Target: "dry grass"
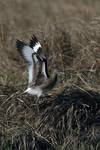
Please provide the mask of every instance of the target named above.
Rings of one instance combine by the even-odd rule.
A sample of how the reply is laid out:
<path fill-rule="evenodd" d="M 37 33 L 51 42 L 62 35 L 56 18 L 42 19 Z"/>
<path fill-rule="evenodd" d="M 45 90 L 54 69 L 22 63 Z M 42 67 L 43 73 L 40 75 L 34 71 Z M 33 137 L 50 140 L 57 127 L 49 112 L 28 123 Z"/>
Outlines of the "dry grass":
<path fill-rule="evenodd" d="M 89 105 L 82 99 L 81 98 L 82 108 L 80 103 L 77 104 L 76 97 L 73 105 L 73 92 L 70 88 L 74 86 L 84 91 L 88 90 L 92 90 L 96 92 L 100 92 L 100 22 L 100 2 L 97 0 L 77 0 L 77 2 L 73 0 L 57 0 L 50 1 L 48 0 L 15 0 L 17 1 L 10 0 L 0 1 L 0 113 L 0 125 L 2 137 L 1 143 L 6 143 L 2 145 L 2 149 L 6 150 L 8 144 L 11 147 L 7 149 L 11 149 L 12 138 L 14 135 L 15 142 L 17 137 L 19 137 L 24 134 L 24 130 L 25 131 L 32 135 L 35 139 L 37 139 L 31 127 L 35 129 L 36 132 L 41 134 L 44 137 L 49 140 L 52 144 L 57 146 L 57 149 L 70 150 L 82 150 L 95 150 L 93 149 L 100 150 L 100 139 L 99 128 L 95 125 L 95 119 L 93 118 L 93 114 L 97 119 L 100 114 L 100 102 L 98 102 L 99 96 L 96 100 L 97 105 L 91 102 L 90 97 L 88 99 Z M 15 45 L 16 39 L 20 39 L 28 41 L 33 33 L 38 37 L 44 48 L 44 51 L 48 57 L 49 69 L 51 73 L 55 67 L 56 69 L 57 67 L 59 79 L 57 87 L 59 88 L 61 83 L 63 88 L 67 85 L 66 89 L 68 94 L 58 98 L 49 98 L 44 99 L 37 104 L 36 99 L 30 98 L 24 95 L 20 95 L 22 91 L 26 88 L 27 80 L 27 71 L 25 71 L 26 66 L 17 51 Z M 86 129 L 82 126 L 84 130 L 84 134 L 80 135 L 81 133 L 81 122 L 78 117 L 82 112 L 86 113 L 87 117 L 85 121 L 85 125 Z M 27 138 L 27 134 L 26 137 L 22 136 L 19 141 L 20 145 L 22 144 L 21 150 L 28 147 L 24 144 Z M 91 116 L 94 121 L 88 126 L 87 124 L 89 117 L 87 116 Z M 73 118 L 76 114 L 76 120 L 74 130 L 72 127 Z M 63 104 L 63 99 L 69 99 L 68 102 Z M 41 107 L 41 113 L 39 113 L 41 105 L 45 106 L 44 110 Z M 53 119 L 52 113 L 58 113 Z M 50 118 L 55 123 L 50 125 Z M 28 122 L 32 126 L 30 127 L 26 128 Z M 35 148 L 40 149 L 34 146 L 34 140 L 33 141 L 33 149 Z M 71 91 L 72 96 L 70 100 L 69 96 Z M 60 109 L 61 109 L 62 114 L 58 114 Z M 61 104 L 60 105 L 59 100 L 62 100 Z M 62 112 L 62 108 L 66 110 Z M 91 108 L 87 110 L 88 106 Z M 29 129 L 32 131 L 28 132 L 28 130 Z M 80 113 L 76 112 L 80 110 Z M 75 106 L 78 105 L 78 108 Z M 62 92 L 64 91 L 62 88 Z M 79 109 L 81 106 L 81 110 Z M 41 128 L 39 127 L 41 124 Z M 21 143 L 21 141 L 25 141 Z"/>
<path fill-rule="evenodd" d="M 1 129 L 0 145 L 1 149 L 5 149 L 6 146 L 9 150 L 14 148 L 18 149 L 28 149 L 29 147 L 34 150 L 40 148 L 38 149 L 42 150 L 42 147 L 47 147 L 44 149 L 55 149 L 53 148 L 65 150 L 67 149 L 74 150 L 81 149 L 82 146 L 85 150 L 87 148 L 92 149 L 91 147 L 95 148 L 99 150 L 100 145 L 99 140 L 100 142 L 100 136 L 99 132 L 100 128 L 100 94 L 92 91 L 83 91 L 73 87 L 67 89 L 57 96 L 49 96 L 42 98 L 40 98 L 37 102 L 36 98 L 30 97 L 28 95 L 22 94 L 20 90 L 16 88 L 6 87 L 3 86 L 0 95 L 0 131 Z M 9 91 L 9 94 L 5 93 Z"/>

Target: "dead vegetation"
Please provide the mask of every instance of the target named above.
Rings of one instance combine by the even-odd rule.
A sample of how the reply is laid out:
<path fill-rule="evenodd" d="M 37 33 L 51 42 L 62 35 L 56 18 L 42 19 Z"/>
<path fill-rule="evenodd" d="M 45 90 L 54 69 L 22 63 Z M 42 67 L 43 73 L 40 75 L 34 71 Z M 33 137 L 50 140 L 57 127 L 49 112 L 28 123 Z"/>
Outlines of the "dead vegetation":
<path fill-rule="evenodd" d="M 11 0 L 0 1 L 0 127 L 1 131 L 0 142 L 0 149 L 5 150 L 16 149 L 35 149 L 39 150 L 44 149 L 73 150 L 99 150 L 100 148 L 100 97 L 99 93 L 100 91 L 100 16 L 100 2 L 97 0 L 93 1 L 87 0 L 78 0 L 77 2 L 73 0 L 62 1 L 58 0 L 51 1 L 47 0 L 40 1 L 38 0 L 19 0 L 15 1 Z M 17 52 L 15 45 L 16 39 L 20 39 L 27 41 L 33 33 L 38 37 L 44 48 L 44 51 L 48 58 L 49 68 L 50 74 L 55 67 L 58 71 L 58 79 L 59 79 L 56 90 L 53 97 L 49 96 L 49 97 L 42 98 L 37 102 L 36 98 L 32 98 L 27 95 L 22 94 L 27 84 L 27 73 L 25 64 Z"/>
<path fill-rule="evenodd" d="M 21 93 L 17 88 L 12 92 L 13 87 L 6 87 L 2 86 L 2 93 L 0 93 L 0 131 L 1 129 L 0 145 L 1 149 L 14 149 L 13 146 L 16 149 L 28 149 L 29 147 L 34 150 L 38 149 L 42 150 L 42 148 L 47 149 L 65 149 L 63 150 L 70 149 L 81 149 L 82 147 L 85 149 L 91 149 L 91 147 L 99 149 L 100 147 L 99 140 L 100 142 L 100 136 L 99 132 L 100 128 L 100 94 L 92 91 L 83 91 L 74 87 L 68 88 L 66 87 L 65 91 L 59 95 L 48 96 L 41 98 L 37 101 L 35 97 L 30 97 L 27 95 Z M 9 88 L 10 90 L 8 96 L 6 93 Z"/>

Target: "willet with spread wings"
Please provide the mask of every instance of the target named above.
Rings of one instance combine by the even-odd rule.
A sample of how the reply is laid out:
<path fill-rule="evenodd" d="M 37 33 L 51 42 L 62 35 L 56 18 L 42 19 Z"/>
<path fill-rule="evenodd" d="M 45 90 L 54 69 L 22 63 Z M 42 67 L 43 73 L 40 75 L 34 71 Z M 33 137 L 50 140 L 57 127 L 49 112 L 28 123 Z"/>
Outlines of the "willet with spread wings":
<path fill-rule="evenodd" d="M 49 91 L 53 88 L 54 88 L 55 85 L 57 81 L 57 74 L 55 70 L 51 76 L 50 77 L 48 73 L 47 58 L 44 56 L 41 44 L 40 43 L 34 34 L 31 39 L 29 44 L 26 44 L 25 42 L 18 40 L 16 42 L 16 46 L 21 55 L 25 61 L 27 63 L 29 76 L 28 87 L 25 91 L 25 92 L 30 94 L 31 95 L 37 95 L 35 96 L 39 97 L 43 95 Z"/>

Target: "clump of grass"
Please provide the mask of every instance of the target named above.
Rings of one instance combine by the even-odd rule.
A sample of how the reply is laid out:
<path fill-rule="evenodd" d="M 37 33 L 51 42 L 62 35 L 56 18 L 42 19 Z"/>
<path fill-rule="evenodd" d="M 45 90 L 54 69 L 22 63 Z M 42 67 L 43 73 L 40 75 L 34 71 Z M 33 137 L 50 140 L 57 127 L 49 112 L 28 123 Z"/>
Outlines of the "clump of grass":
<path fill-rule="evenodd" d="M 6 135 L 1 134 L 0 137 L 0 148 L 3 150 L 14 150 L 12 149 L 21 150 L 19 149 L 28 150 L 26 149 L 37 150 L 41 149 L 50 150 L 55 150 L 55 149 L 50 142 L 43 137 L 34 132 L 34 130 L 33 130 L 27 126 L 25 127 L 26 126 L 21 126 L 23 127 L 15 128 L 8 130 L 8 132 L 6 132 Z"/>
<path fill-rule="evenodd" d="M 67 95 L 63 95 L 59 96 L 53 100 L 45 102 L 44 105 L 42 102 L 42 107 L 47 109 L 45 109 L 42 113 L 41 116 L 42 117 L 39 124 L 41 131 L 47 129 L 46 133 L 47 132 L 51 132 L 51 136 L 53 133 L 56 140 L 61 142 L 64 138 L 65 135 L 65 138 L 67 134 L 72 133 L 75 131 L 76 133 L 74 134 L 83 134 L 85 131 L 86 133 L 91 126 L 91 125 L 97 123 L 99 120 L 97 113 L 98 115 L 100 105 L 99 98 L 100 100 L 100 95 L 99 95 L 94 92 L 74 90 L 75 91 L 71 92 Z M 52 129 L 52 130 L 50 130 L 48 129 Z M 54 128 L 54 131 L 53 129 Z"/>

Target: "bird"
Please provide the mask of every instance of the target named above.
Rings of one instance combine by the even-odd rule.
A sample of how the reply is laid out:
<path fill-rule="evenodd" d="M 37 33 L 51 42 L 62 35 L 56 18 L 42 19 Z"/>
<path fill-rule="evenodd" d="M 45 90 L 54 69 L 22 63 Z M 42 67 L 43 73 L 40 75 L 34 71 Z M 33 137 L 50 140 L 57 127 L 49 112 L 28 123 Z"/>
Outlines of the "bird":
<path fill-rule="evenodd" d="M 34 34 L 33 34 L 30 40 L 29 44 L 27 44 L 24 42 L 20 40 L 16 40 L 16 45 L 17 49 L 23 58 L 26 63 L 28 67 L 28 71 L 29 77 L 28 82 L 28 86 L 24 93 L 27 93 L 31 95 L 37 95 L 35 96 L 39 97 L 43 95 L 54 87 L 57 81 L 57 71 L 53 71 L 55 72 L 50 76 L 48 72 L 47 58 L 46 57 L 44 54 L 42 49 L 43 49 L 40 43 Z"/>
<path fill-rule="evenodd" d="M 37 56 L 36 56 L 38 53 L 38 58 L 39 56 L 42 61 L 43 59 L 42 64 L 42 74 L 47 78 L 49 77 L 47 67 L 47 60 L 45 56 L 43 55 L 42 51 L 42 47 L 40 43 L 34 34 L 33 34 L 30 40 L 29 44 L 26 44 L 25 42 L 18 40 L 16 40 L 16 45 L 17 49 L 27 64 L 28 66 L 29 79 L 28 83 L 30 84 L 33 80 L 34 74 L 34 64 L 32 56 L 33 55 L 35 63 L 36 62 L 38 62 Z"/>
<path fill-rule="evenodd" d="M 50 78 L 46 80 L 44 80 L 41 84 L 37 85 L 33 85 L 35 84 L 29 86 L 24 92 L 25 93 L 27 93 L 33 96 L 35 96 L 35 94 L 38 98 L 43 96 L 47 95 L 48 92 L 53 89 L 57 82 L 57 73 L 58 72 L 54 71 Z"/>

